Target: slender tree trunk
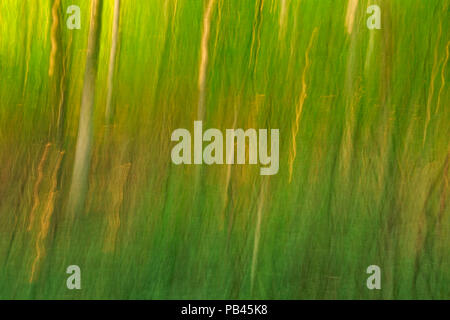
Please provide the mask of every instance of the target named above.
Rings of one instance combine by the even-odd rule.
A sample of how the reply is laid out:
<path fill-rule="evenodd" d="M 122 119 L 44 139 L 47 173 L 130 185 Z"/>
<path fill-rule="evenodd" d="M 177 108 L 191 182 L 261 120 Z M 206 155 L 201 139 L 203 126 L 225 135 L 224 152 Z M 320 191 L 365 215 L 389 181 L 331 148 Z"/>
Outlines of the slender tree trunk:
<path fill-rule="evenodd" d="M 103 0 L 92 0 L 91 5 L 91 14 L 86 63 L 81 105 L 78 133 L 75 155 L 74 166 L 68 204 L 68 212 L 71 217 L 83 209 L 87 192 L 89 168 L 91 157 L 93 111 L 95 96 L 95 88 L 98 64 L 99 42 L 99 38 L 101 31 L 101 15 Z"/>
<path fill-rule="evenodd" d="M 114 73 L 116 60 L 118 39 L 119 28 L 120 6 L 120 0 L 115 0 L 114 3 L 113 27 L 112 30 L 112 41 L 110 55 L 108 77 L 108 86 L 106 107 L 105 116 L 106 124 L 110 124 L 112 121 L 113 110 L 112 109 L 112 97 L 113 87 Z"/>
<path fill-rule="evenodd" d="M 208 62 L 208 43 L 210 34 L 211 18 L 213 6 L 215 0 L 209 0 L 203 16 L 203 28 L 201 42 L 201 57 L 199 67 L 198 89 L 199 91 L 198 105 L 197 120 L 203 120 L 205 115 L 206 74 L 207 70 Z"/>
<path fill-rule="evenodd" d="M 49 140 L 55 140 L 57 146 L 61 151 L 63 148 L 63 143 L 65 123 L 65 117 L 67 105 L 67 97 L 70 78 L 67 75 L 67 70 L 69 66 L 69 61 L 72 49 L 72 34 L 68 34 L 68 41 L 65 41 L 64 32 L 66 27 L 63 18 L 64 14 L 61 2 L 61 0 L 53 0 L 51 12 L 52 16 L 51 37 L 51 51 L 49 61 L 49 72 L 51 90 L 50 95 L 50 102 L 53 107 L 53 118 L 52 129 L 49 134 Z"/>
<path fill-rule="evenodd" d="M 204 121 L 205 117 L 206 107 L 205 108 L 206 102 L 206 80 L 209 57 L 209 46 L 208 46 L 210 35 L 211 21 L 213 6 L 216 0 L 208 0 L 203 16 L 203 27 L 201 41 L 200 51 L 201 57 L 200 57 L 198 81 L 198 99 L 197 120 Z M 202 187 L 201 183 L 203 171 L 202 170 L 202 166 L 196 166 L 195 182 L 195 188 L 197 191 L 197 199 L 199 202 L 199 206 L 201 209 L 204 203 L 201 196 L 202 194 Z M 202 212 L 199 209 L 198 212 Z"/>

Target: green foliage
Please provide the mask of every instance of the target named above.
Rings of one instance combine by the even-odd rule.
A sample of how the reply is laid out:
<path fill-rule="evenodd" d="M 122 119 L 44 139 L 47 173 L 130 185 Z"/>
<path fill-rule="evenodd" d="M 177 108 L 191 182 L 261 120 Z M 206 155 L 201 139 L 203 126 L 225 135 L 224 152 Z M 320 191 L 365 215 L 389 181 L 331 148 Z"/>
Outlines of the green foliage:
<path fill-rule="evenodd" d="M 94 117 L 93 148 L 85 210 L 72 220 L 65 214 L 72 173 L 85 66 L 90 10 L 89 1 L 63 0 L 59 12 L 58 72 L 49 77 L 53 1 L 0 1 L 0 298 L 61 299 L 89 298 L 150 299 L 243 299 L 361 299 L 450 298 L 449 130 L 450 118 L 448 80 L 449 25 L 447 0 L 359 1 L 351 35 L 345 28 L 347 1 L 325 0 L 286 1 L 276 0 L 216 0 L 213 5 L 208 46 L 204 127 L 225 128 L 280 128 L 280 172 L 275 176 L 261 177 L 257 166 L 202 166 L 200 183 L 196 183 L 197 167 L 172 165 L 170 133 L 177 128 L 191 128 L 197 116 L 198 81 L 205 0 L 138 1 L 122 0 L 118 51 L 113 94 L 113 125 L 105 125 L 108 65 L 111 42 L 113 1 L 104 2 Z M 65 268 L 72 264 L 81 266 L 82 290 L 67 290 Z M 72 4 L 81 6 L 81 30 L 65 29 L 65 9 Z M 374 263 L 382 269 L 382 290 L 366 289 L 366 268 Z M 382 12 L 381 31 L 366 28 L 368 2 L 378 4 Z M 61 87 L 64 91 L 65 113 L 61 142 L 56 135 Z M 255 248 L 258 213 L 261 217 L 259 245 Z M 307 93 L 298 118 L 302 90 Z"/>

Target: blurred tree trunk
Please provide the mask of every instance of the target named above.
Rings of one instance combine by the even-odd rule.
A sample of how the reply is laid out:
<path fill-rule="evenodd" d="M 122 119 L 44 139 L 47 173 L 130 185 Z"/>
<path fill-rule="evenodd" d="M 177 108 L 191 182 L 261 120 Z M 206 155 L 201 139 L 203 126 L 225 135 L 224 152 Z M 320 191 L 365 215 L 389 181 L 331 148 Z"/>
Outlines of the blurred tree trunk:
<path fill-rule="evenodd" d="M 65 123 L 65 116 L 67 105 L 67 97 L 70 78 L 66 75 L 72 50 L 72 33 L 68 35 L 68 41 L 63 37 L 65 25 L 64 22 L 64 12 L 61 4 L 61 0 L 53 0 L 52 9 L 51 44 L 51 51 L 49 61 L 49 69 L 50 85 L 51 89 L 49 98 L 53 107 L 53 114 L 54 124 L 51 131 L 49 140 L 55 140 L 58 148 L 63 150 L 63 143 Z"/>
<path fill-rule="evenodd" d="M 107 125 L 111 124 L 113 116 L 112 103 L 112 96 L 114 80 L 114 73 L 116 62 L 117 49 L 119 28 L 120 12 L 120 0 L 114 0 L 114 13 L 113 17 L 112 40 L 109 63 L 107 97 L 105 116 L 106 123 Z"/>
<path fill-rule="evenodd" d="M 68 206 L 68 212 L 71 217 L 84 208 L 85 201 L 88 185 L 88 177 L 91 157 L 93 112 L 95 96 L 95 89 L 98 65 L 99 41 L 101 30 L 101 15 L 103 0 L 92 0 L 91 5 L 91 11 L 90 24 L 84 81 L 83 88 L 78 133 L 73 171 Z"/>

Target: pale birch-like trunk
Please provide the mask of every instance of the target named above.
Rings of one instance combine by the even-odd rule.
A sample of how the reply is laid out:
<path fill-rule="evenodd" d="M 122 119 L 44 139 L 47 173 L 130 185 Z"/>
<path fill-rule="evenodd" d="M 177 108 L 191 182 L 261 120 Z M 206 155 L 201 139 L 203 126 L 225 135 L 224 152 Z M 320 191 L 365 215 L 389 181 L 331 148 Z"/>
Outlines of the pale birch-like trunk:
<path fill-rule="evenodd" d="M 70 217 L 83 209 L 87 192 L 89 168 L 91 158 L 92 130 L 93 112 L 95 96 L 95 88 L 98 64 L 99 42 L 99 38 L 101 30 L 101 15 L 103 0 L 92 0 L 91 5 L 91 12 L 87 54 L 81 105 L 78 133 L 75 155 L 74 166 L 70 191 L 69 195 L 68 210 Z"/>

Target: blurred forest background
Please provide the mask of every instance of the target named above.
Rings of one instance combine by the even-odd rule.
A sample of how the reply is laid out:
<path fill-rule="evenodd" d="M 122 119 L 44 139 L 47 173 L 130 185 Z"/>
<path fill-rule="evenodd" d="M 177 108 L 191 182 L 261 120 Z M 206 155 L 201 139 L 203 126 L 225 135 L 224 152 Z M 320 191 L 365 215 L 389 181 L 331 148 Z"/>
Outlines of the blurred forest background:
<path fill-rule="evenodd" d="M 36 1 L 0 0 L 0 298 L 45 299 L 53 298 L 178 299 L 351 299 L 450 298 L 450 225 L 449 204 L 450 118 L 448 77 L 449 63 L 449 0 L 338 0 L 109 0 L 56 0 Z M 202 120 L 205 128 L 280 128 L 280 172 L 274 176 L 260 176 L 258 165 L 175 166 L 171 161 L 171 132 L 179 127 L 191 129 L 194 120 Z M 81 266 L 81 290 L 67 290 L 65 269 L 70 265 Z M 382 290 L 366 289 L 366 267 L 380 265 Z M 381 30 L 367 29 L 367 7 L 373 3 L 381 7 Z M 66 25 L 69 5 L 81 7 L 81 30 L 69 30 Z"/>

